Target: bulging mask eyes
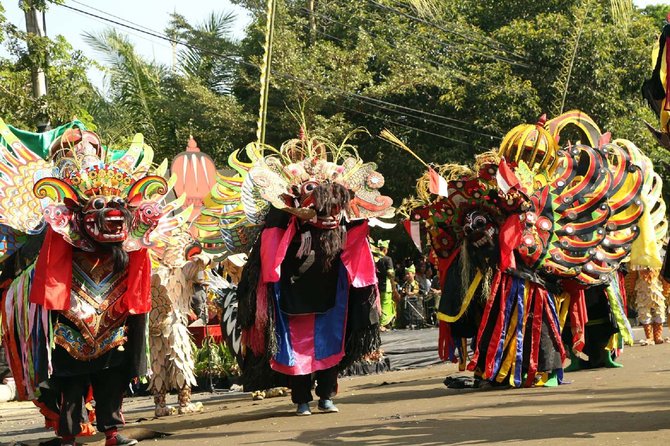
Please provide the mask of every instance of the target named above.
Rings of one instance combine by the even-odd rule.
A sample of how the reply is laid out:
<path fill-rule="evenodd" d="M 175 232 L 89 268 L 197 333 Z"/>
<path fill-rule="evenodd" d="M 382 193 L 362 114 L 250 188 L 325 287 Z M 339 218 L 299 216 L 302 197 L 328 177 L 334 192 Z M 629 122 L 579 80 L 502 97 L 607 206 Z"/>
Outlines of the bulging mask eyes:
<path fill-rule="evenodd" d="M 481 229 L 485 227 L 487 223 L 486 218 L 482 216 L 479 215 L 474 218 L 472 224 L 473 229 Z"/>
<path fill-rule="evenodd" d="M 111 203 L 118 207 L 125 207 L 126 205 L 126 201 L 119 197 L 116 197 L 111 200 Z"/>
<path fill-rule="evenodd" d="M 96 210 L 100 210 L 104 208 L 106 204 L 106 202 L 104 198 L 97 198 L 92 202 L 91 207 Z"/>
<path fill-rule="evenodd" d="M 304 195 L 308 195 L 312 193 L 317 186 L 317 182 L 308 182 L 304 184 L 303 183 L 301 190 L 302 194 Z"/>

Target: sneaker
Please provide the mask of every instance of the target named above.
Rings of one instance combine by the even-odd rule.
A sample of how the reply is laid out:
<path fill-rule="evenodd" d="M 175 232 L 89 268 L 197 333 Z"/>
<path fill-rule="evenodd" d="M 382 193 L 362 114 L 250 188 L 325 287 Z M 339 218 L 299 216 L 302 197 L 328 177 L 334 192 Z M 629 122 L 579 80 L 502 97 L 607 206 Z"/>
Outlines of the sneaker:
<path fill-rule="evenodd" d="M 334 413 L 339 412 L 339 409 L 336 407 L 331 399 L 320 399 L 318 403 L 318 409 L 323 412 L 330 413 Z"/>
<path fill-rule="evenodd" d="M 138 444 L 138 440 L 128 438 L 118 433 L 105 441 L 105 446 L 132 446 Z"/>
<path fill-rule="evenodd" d="M 301 416 L 306 416 L 311 415 L 311 412 L 308 403 L 298 403 L 297 406 L 296 415 Z"/>

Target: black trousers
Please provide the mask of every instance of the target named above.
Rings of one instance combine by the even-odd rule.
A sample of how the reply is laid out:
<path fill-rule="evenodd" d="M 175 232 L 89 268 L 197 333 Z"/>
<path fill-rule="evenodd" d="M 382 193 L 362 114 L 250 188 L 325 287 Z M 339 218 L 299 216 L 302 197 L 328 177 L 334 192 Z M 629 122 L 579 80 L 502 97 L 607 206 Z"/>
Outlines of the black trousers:
<path fill-rule="evenodd" d="M 125 423 L 122 413 L 123 394 L 129 383 L 126 372 L 119 366 L 84 375 L 52 377 L 57 381 L 57 386 L 60 390 L 60 417 L 58 435 L 63 436 L 76 435 L 80 433 L 83 404 L 89 390 L 89 386 L 92 387 L 95 403 L 96 425 L 98 431 L 104 432 L 112 428 L 124 425 Z"/>
<path fill-rule="evenodd" d="M 314 373 L 315 380 L 317 384 L 315 392 L 320 399 L 330 399 L 337 394 L 337 385 L 338 371 L 336 366 L 324 370 L 318 371 Z M 312 374 L 300 375 L 288 376 L 288 383 L 292 393 L 292 401 L 296 404 L 307 403 L 313 400 L 311 391 L 312 385 Z"/>

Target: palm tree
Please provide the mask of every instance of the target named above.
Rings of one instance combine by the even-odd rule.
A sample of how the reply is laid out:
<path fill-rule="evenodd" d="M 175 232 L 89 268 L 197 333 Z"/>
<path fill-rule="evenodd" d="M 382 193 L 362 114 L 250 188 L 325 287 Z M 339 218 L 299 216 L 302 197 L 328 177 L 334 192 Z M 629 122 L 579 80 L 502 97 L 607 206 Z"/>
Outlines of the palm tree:
<path fill-rule="evenodd" d="M 106 29 L 99 34 L 85 33 L 84 40 L 95 50 L 103 55 L 106 63 L 108 91 L 108 99 L 99 105 L 108 109 L 97 112 L 106 114 L 108 119 L 116 121 L 117 126 L 122 128 L 131 126 L 134 131 L 143 132 L 148 139 L 157 143 L 161 142 L 161 107 L 165 99 L 162 84 L 169 72 L 165 66 L 146 61 L 135 53 L 132 43 L 123 35 L 112 29 Z"/>
<path fill-rule="evenodd" d="M 176 13 L 172 13 L 172 18 L 166 33 L 172 38 L 180 42 L 181 48 L 177 54 L 177 70 L 187 77 L 193 78 L 214 92 L 224 94 L 229 92 L 232 82 L 238 58 L 238 43 L 232 37 L 232 27 L 237 17 L 232 13 L 220 13 L 212 12 L 203 23 L 194 26 L 188 23 L 184 17 Z"/>

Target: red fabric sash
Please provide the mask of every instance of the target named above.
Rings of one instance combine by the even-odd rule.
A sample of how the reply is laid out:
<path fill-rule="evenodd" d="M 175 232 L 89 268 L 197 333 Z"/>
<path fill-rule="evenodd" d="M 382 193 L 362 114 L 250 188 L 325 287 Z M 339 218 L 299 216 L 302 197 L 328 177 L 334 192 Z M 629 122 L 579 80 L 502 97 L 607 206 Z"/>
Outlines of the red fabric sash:
<path fill-rule="evenodd" d="M 438 257 L 438 263 L 439 281 L 441 289 L 443 290 L 446 279 L 447 273 L 453 262 L 459 253 L 461 248 L 459 247 L 453 251 L 447 258 Z"/>
<path fill-rule="evenodd" d="M 507 274 L 503 274 L 500 284 L 501 290 L 498 296 L 499 304 L 498 314 L 496 319 L 495 324 L 489 343 L 486 355 L 486 362 L 483 377 L 487 379 L 493 378 L 493 369 L 496 361 L 495 360 L 496 353 L 504 344 L 503 333 L 503 329 L 508 326 L 508 322 L 505 317 L 505 313 L 507 304 L 507 299 L 511 289 L 513 278 Z M 481 343 L 481 337 L 477 340 Z"/>
<path fill-rule="evenodd" d="M 477 339 L 476 348 L 472 358 L 467 368 L 470 371 L 475 371 L 479 355 L 480 345 L 483 333 L 489 319 L 493 303 L 502 279 L 502 275 L 500 271 L 497 271 L 493 279 L 491 289 L 491 293 L 487 298 L 487 302 L 482 316 L 477 335 Z"/>
<path fill-rule="evenodd" d="M 46 310 L 67 310 L 70 306 L 70 298 L 72 274 L 72 245 L 65 241 L 62 236 L 53 231 L 49 226 L 35 267 L 30 293 L 30 302 L 43 306 Z"/>
<path fill-rule="evenodd" d="M 586 309 L 584 289 L 572 281 L 565 281 L 563 288 L 570 295 L 569 310 L 570 325 L 572 333 L 572 348 L 573 352 L 581 352 L 585 345 L 585 327 L 588 320 L 587 309 Z"/>
<path fill-rule="evenodd" d="M 526 381 L 524 387 L 530 387 L 534 384 L 536 375 L 538 370 L 539 358 L 539 348 L 541 336 L 542 320 L 544 301 L 542 293 L 543 289 L 529 281 L 530 290 L 529 307 L 533 304 L 533 313 L 531 339 L 531 347 Z"/>
<path fill-rule="evenodd" d="M 569 309 L 570 323 L 572 334 L 572 350 L 575 352 L 581 352 L 585 345 L 585 325 L 588 320 L 587 311 L 585 303 L 585 296 L 583 290 L 579 290 L 576 294 L 570 294 L 570 307 Z"/>
<path fill-rule="evenodd" d="M 290 243 L 297 231 L 297 218 L 292 216 L 286 229 L 278 227 L 273 227 L 264 229 L 261 234 L 261 278 L 260 282 L 270 283 L 279 281 L 281 273 L 281 264 L 285 258 L 286 252 Z"/>
<path fill-rule="evenodd" d="M 72 279 L 73 247 L 49 227 L 35 267 L 30 293 L 30 302 L 42 306 L 48 310 L 69 310 Z M 143 314 L 149 312 L 151 308 L 150 284 L 151 280 L 151 264 L 147 249 L 129 252 L 127 289 L 122 299 L 119 309 L 126 314 Z"/>
<path fill-rule="evenodd" d="M 125 314 L 131 314 L 135 315 L 148 313 L 151 309 L 151 264 L 150 257 L 146 249 L 129 252 L 129 269 L 127 283 L 127 290 L 123 297 L 121 309 L 125 310 Z"/>
<path fill-rule="evenodd" d="M 376 269 L 374 259 L 368 242 L 369 228 L 367 220 L 362 223 L 355 226 L 347 230 L 346 243 L 341 255 L 341 259 L 347 271 L 350 285 L 356 288 L 360 288 L 377 284 L 377 280 Z"/>
<path fill-rule="evenodd" d="M 446 321 L 440 320 L 438 323 L 439 328 L 438 347 L 438 351 L 439 357 L 442 361 L 446 361 L 457 362 L 455 357 L 451 357 L 451 353 L 455 347 L 451 333 L 450 325 Z"/>
<path fill-rule="evenodd" d="M 623 308 L 624 313 L 627 317 L 627 297 L 624 280 L 625 280 L 625 276 L 621 270 L 617 270 L 618 280 L 618 285 L 620 293 L 622 298 Z"/>
<path fill-rule="evenodd" d="M 509 268 L 516 269 L 516 264 L 514 254 L 514 249 L 520 245 L 523 231 L 523 226 L 518 215 L 514 214 L 507 218 L 500 228 L 499 238 L 500 250 L 500 271 L 505 272 Z"/>

